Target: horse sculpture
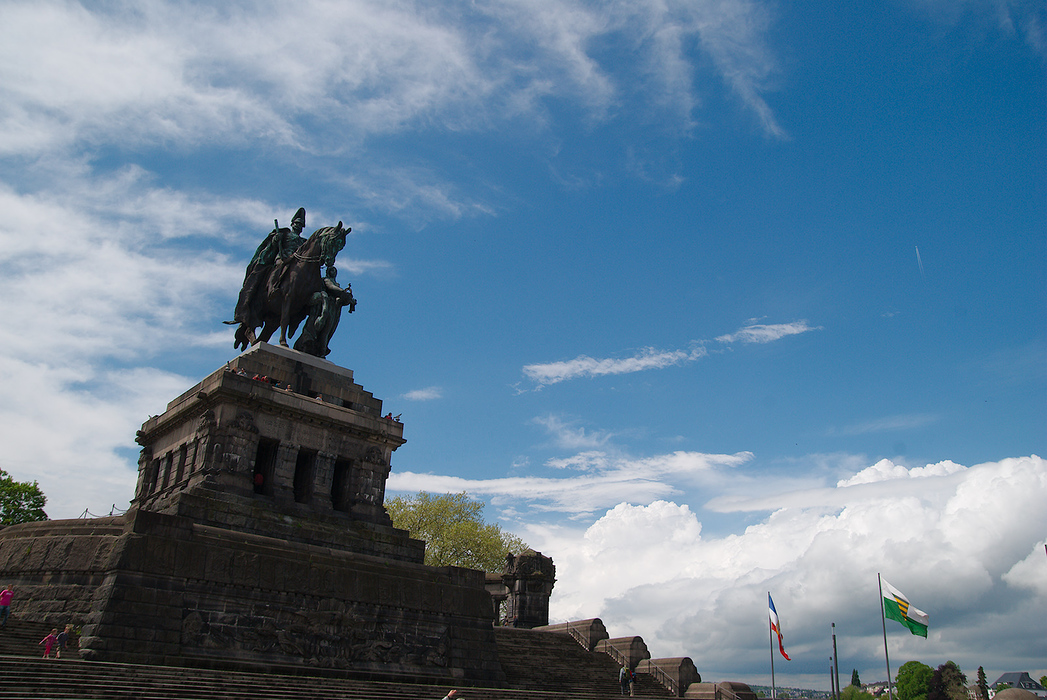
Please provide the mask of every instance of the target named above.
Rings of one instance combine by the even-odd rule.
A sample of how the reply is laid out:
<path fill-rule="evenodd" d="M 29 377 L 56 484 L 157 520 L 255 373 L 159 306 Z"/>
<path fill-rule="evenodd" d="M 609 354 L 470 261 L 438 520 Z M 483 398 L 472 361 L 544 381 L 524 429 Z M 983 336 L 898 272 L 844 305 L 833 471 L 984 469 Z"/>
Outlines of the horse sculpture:
<path fill-rule="evenodd" d="M 346 237 L 352 228 L 343 228 L 340 220 L 336 226 L 318 229 L 289 257 L 253 274 L 262 275 L 247 295 L 247 281 L 234 320 L 228 324 L 240 323 L 235 335 L 234 347 L 244 349 L 259 342 L 268 342 L 278 327 L 280 331 L 279 345 L 288 347 L 287 337 L 294 334 L 309 312 L 310 302 L 314 294 L 323 289 L 320 267 L 333 265 L 338 252 L 344 248 Z"/>

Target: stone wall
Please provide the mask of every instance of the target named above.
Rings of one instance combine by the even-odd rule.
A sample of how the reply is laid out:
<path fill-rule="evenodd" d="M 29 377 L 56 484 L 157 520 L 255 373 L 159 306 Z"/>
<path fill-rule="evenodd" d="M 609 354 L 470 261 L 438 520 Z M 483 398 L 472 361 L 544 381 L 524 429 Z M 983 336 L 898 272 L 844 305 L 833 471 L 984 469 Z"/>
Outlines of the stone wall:
<path fill-rule="evenodd" d="M 91 611 L 97 590 L 102 583 L 114 547 L 124 533 L 125 525 L 122 516 L 87 520 L 48 521 L 10 526 L 0 530 L 0 570 L 3 576 L 3 584 L 12 588 L 14 595 L 11 608 L 14 615 L 59 626 L 84 623 Z"/>
<path fill-rule="evenodd" d="M 342 669 L 375 675 L 473 679 L 498 682 L 501 671 L 491 639 L 490 601 L 483 589 L 481 572 L 450 567 L 438 568 L 395 562 L 199 525 L 181 517 L 132 510 L 127 534 L 114 549 L 107 573 L 97 593 L 98 608 L 89 615 L 79 642 L 84 659 L 171 664 L 222 662 L 227 665 L 302 666 Z"/>

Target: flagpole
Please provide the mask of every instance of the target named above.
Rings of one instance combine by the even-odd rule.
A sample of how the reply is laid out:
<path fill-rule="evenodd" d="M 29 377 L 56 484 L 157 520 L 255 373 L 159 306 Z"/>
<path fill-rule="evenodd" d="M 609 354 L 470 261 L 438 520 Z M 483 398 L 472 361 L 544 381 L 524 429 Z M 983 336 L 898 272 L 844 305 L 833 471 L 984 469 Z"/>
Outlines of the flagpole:
<path fill-rule="evenodd" d="M 776 696 L 774 666 L 774 649 L 772 635 L 772 624 L 768 613 L 768 615 L 769 648 L 770 652 L 771 678 L 772 682 L 772 692 L 771 699 L 775 700 Z M 768 601 L 772 600 L 768 591 Z"/>
<path fill-rule="evenodd" d="M 838 656 L 835 629 L 835 621 L 832 624 L 832 637 L 834 661 L 835 673 L 835 682 L 837 690 L 837 699 L 839 700 L 841 692 L 838 664 Z"/>
<path fill-rule="evenodd" d="M 883 632 L 886 665 L 887 671 L 887 678 L 889 693 L 888 700 L 893 700 L 893 690 L 891 680 L 891 675 L 887 643 L 885 620 L 884 598 L 882 594 L 882 584 L 880 575 L 878 572 L 878 585 L 881 614 L 881 620 Z"/>

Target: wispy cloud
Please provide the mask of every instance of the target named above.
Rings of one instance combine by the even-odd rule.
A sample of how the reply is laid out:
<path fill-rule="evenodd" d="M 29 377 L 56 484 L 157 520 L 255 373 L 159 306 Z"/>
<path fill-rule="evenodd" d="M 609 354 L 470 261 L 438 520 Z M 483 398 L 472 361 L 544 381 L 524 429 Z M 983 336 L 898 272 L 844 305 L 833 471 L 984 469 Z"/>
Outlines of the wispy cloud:
<path fill-rule="evenodd" d="M 623 374 L 655 369 L 660 369 L 696 361 L 708 355 L 705 341 L 694 341 L 689 350 L 659 350 L 647 347 L 631 357 L 619 358 L 595 358 L 585 355 L 581 355 L 571 360 L 525 365 L 522 370 L 525 376 L 539 386 L 549 385 L 580 377 L 594 377 Z M 786 324 L 753 324 L 746 326 L 731 334 L 719 336 L 715 340 L 721 343 L 770 343 L 784 337 L 821 329 L 810 325 L 804 320 Z"/>
<path fill-rule="evenodd" d="M 429 401 L 443 398 L 443 392 L 442 387 L 434 386 L 424 388 L 410 391 L 402 395 L 402 398 L 413 401 Z"/>
<path fill-rule="evenodd" d="M 553 438 L 556 446 L 563 449 L 575 450 L 596 449 L 604 447 L 611 437 L 610 433 L 603 431 L 588 431 L 583 427 L 577 427 L 554 415 L 550 415 L 533 419 L 533 423 L 543 426 Z"/>
<path fill-rule="evenodd" d="M 560 460 L 552 460 L 548 466 L 556 468 L 570 468 L 571 477 L 541 477 L 537 476 L 488 479 L 468 479 L 449 476 L 392 471 L 387 486 L 390 491 L 468 492 L 473 495 L 490 497 L 495 504 L 528 502 L 535 511 L 571 514 L 588 514 L 621 502 L 647 503 L 679 493 L 682 485 L 719 482 L 721 470 L 736 468 L 750 461 L 754 455 L 745 451 L 732 455 L 677 451 L 672 453 L 639 458 L 597 451 L 588 451 Z"/>
<path fill-rule="evenodd" d="M 698 359 L 706 354 L 704 348 L 697 346 L 691 350 L 660 351 L 653 348 L 645 348 L 632 357 L 613 359 L 609 358 L 599 359 L 583 355 L 570 360 L 541 364 L 524 365 L 523 372 L 527 377 L 539 384 L 546 385 L 585 376 L 593 377 L 629 373 L 652 369 L 659 369 Z"/>
<path fill-rule="evenodd" d="M 821 329 L 821 327 L 811 327 L 805 319 L 791 323 L 783 324 L 752 324 L 744 327 L 733 333 L 720 336 L 715 339 L 722 343 L 730 343 L 739 342 L 745 344 L 755 343 L 760 344 L 773 342 L 784 337 Z"/>
<path fill-rule="evenodd" d="M 369 0 L 336 4 L 306 0 L 293 7 L 250 2 L 186 12 L 179 3 L 155 1 L 131 8 L 119 4 L 7 3 L 0 10 L 8 38 L 0 48 L 0 82 L 6 87 L 0 153 L 37 153 L 77 142 L 192 145 L 259 140 L 308 151 L 357 146 L 368 136 L 436 125 L 454 130 L 486 129 L 524 115 L 534 123 L 547 122 L 546 99 L 567 99 L 580 104 L 599 120 L 613 116 L 626 95 L 648 93 L 645 103 L 681 126 L 691 124 L 698 101 L 693 78 L 701 63 L 691 52 L 696 44 L 772 135 L 782 133 L 761 96 L 776 65 L 768 45 L 769 14 L 761 3 L 751 0 L 704 3 L 639 1 L 634 3 L 506 0 L 494 3 L 449 2 L 439 7 L 417 2 L 391 4 Z M 612 37 L 631 46 L 640 68 L 633 73 L 604 61 L 597 46 Z M 307 38 L 311 50 L 303 51 L 298 43 Z"/>
<path fill-rule="evenodd" d="M 931 414 L 908 414 L 885 417 L 830 430 L 828 434 L 835 434 L 847 436 L 854 436 L 873 433 L 887 432 L 920 428 L 934 423 L 939 420 L 939 416 Z"/>

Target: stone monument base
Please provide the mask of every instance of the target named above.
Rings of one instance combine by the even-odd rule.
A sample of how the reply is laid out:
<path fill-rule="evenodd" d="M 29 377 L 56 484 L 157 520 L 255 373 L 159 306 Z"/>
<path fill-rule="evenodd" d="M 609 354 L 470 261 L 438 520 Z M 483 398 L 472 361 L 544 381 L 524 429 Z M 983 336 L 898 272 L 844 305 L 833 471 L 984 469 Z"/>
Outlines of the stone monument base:
<path fill-rule="evenodd" d="M 392 451 L 403 443 L 402 424 L 382 415 L 382 403 L 353 382 L 352 372 L 315 357 L 264 344 L 253 347 L 168 404 L 167 411 L 146 421 L 136 437 L 142 448 L 135 501 L 124 516 L 20 524 L 0 530 L 0 580 L 15 591 L 14 610 L 23 619 L 81 626 L 81 653 L 86 659 L 152 664 L 258 668 L 329 669 L 373 677 L 471 681 L 496 685 L 505 681 L 494 639 L 494 612 L 482 571 L 423 565 L 424 544 L 392 526 L 383 504 Z"/>
<path fill-rule="evenodd" d="M 30 523 L 9 527 L 0 532 L 0 570 L 16 595 L 14 603 L 19 618 L 83 626 L 79 645 L 84 659 L 148 664 L 235 667 L 307 667 L 341 669 L 368 676 L 474 680 L 488 682 L 504 680 L 493 641 L 490 598 L 483 588 L 483 572 L 453 567 L 432 567 L 388 560 L 197 524 L 185 518 L 133 509 L 122 517 Z"/>

